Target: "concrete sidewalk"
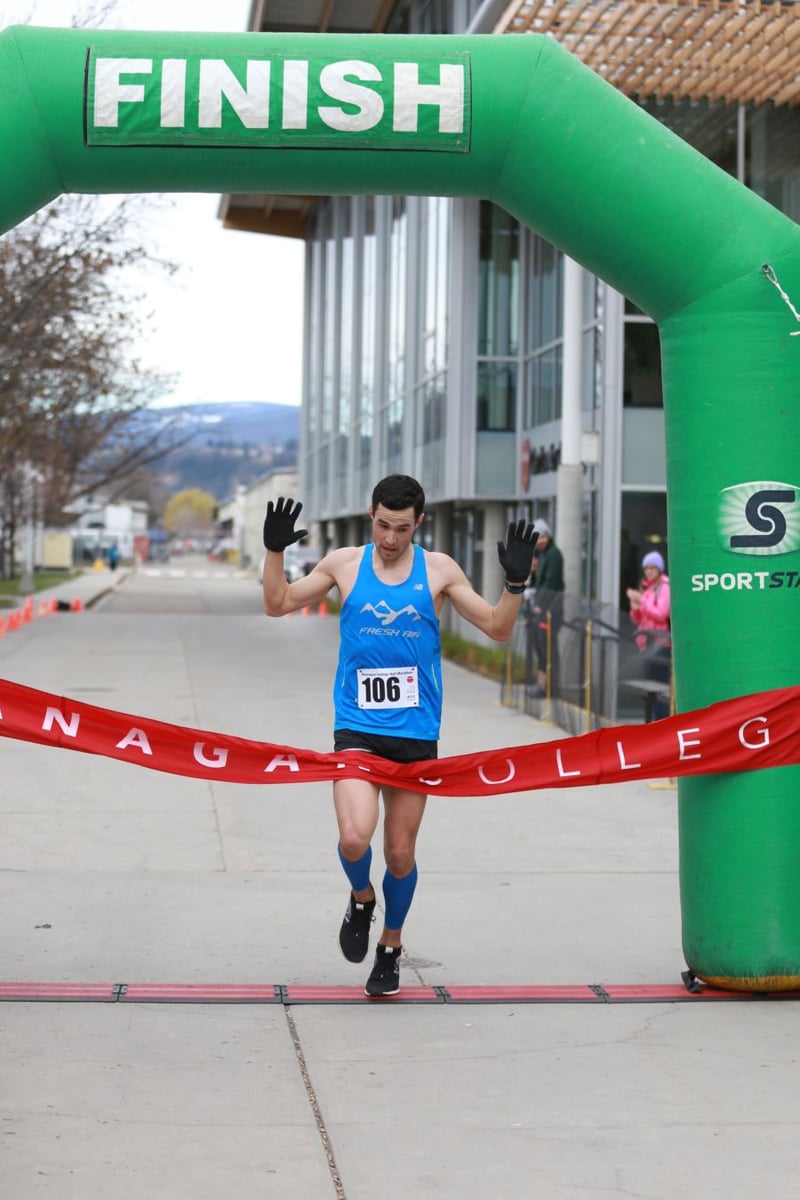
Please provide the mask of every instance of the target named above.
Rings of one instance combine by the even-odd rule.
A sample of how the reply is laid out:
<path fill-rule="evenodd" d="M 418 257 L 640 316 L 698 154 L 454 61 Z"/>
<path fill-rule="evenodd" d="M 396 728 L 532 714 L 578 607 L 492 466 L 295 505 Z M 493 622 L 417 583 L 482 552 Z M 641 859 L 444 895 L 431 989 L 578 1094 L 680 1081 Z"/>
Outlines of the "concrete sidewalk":
<path fill-rule="evenodd" d="M 124 581 L 130 573 L 130 569 L 123 566 L 112 572 L 106 565 L 98 568 L 87 568 L 73 578 L 66 578 L 62 582 L 32 593 L 28 596 L 8 597 L 9 602 L 0 605 L 0 637 L 15 631 L 23 623 L 49 615 L 54 615 L 58 608 L 69 610 L 70 606 L 79 611 L 96 603 Z"/>
<path fill-rule="evenodd" d="M 325 1003 L 323 989 L 361 989 L 368 967 L 345 963 L 335 941 L 348 889 L 335 855 L 335 826 L 327 787 L 220 785 L 170 776 L 76 753 L 2 741 L 0 892 L 3 915 L 0 980 L 106 986 L 106 1002 L 2 1003 L 0 1193 L 18 1200 L 50 1195 L 65 1200 L 108 1191 L 173 1200 L 372 1198 L 522 1196 L 577 1200 L 606 1196 L 672 1197 L 681 1192 L 748 1200 L 769 1189 L 794 1194 L 799 1111 L 793 1001 L 606 1003 L 595 993 L 582 1003 L 440 1003 L 438 989 L 541 985 L 681 984 L 675 791 L 643 784 L 430 801 L 419 845 L 420 885 L 407 928 L 403 985 L 434 996 L 431 1003 L 342 1003 L 342 990 Z M 159 584 L 139 573 L 86 612 L 36 620 L 0 642 L 0 676 L 117 710 L 275 742 L 329 749 L 335 618 L 264 619 L 253 581 L 220 579 L 219 588 L 243 588 L 245 614 L 134 612 Z M 562 734 L 500 705 L 497 686 L 448 664 L 442 754 L 556 738 Z M 143 984 L 244 985 L 263 988 L 259 1003 L 161 1003 L 130 999 Z M 276 988 L 313 988 L 315 1003 L 285 1002 Z M 376 883 L 383 870 L 376 838 Z"/>

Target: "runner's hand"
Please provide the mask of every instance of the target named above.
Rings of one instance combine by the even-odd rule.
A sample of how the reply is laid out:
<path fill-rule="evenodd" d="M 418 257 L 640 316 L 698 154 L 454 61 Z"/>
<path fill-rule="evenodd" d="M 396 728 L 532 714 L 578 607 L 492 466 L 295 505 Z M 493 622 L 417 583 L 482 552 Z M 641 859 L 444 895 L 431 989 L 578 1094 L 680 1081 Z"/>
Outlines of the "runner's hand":
<path fill-rule="evenodd" d="M 307 535 L 307 529 L 295 530 L 295 523 L 299 516 L 303 506 L 300 502 L 295 503 L 289 498 L 280 497 L 276 502 L 268 502 L 263 531 L 264 546 L 267 550 L 282 552 L 290 545 L 299 541 Z"/>
<path fill-rule="evenodd" d="M 531 572 L 533 557 L 538 535 L 533 529 L 533 525 L 522 520 L 509 524 L 506 542 L 497 542 L 498 557 L 508 583 L 519 584 L 526 582 Z"/>

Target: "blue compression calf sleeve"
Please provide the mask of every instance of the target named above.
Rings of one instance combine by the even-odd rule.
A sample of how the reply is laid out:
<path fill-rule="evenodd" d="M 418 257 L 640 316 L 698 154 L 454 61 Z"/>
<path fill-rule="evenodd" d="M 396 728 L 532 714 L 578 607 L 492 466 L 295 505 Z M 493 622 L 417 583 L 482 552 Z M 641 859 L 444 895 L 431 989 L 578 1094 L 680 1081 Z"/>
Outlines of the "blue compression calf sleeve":
<path fill-rule="evenodd" d="M 341 847 L 337 846 L 338 856 L 354 892 L 365 891 L 370 885 L 370 870 L 372 858 L 372 850 L 370 846 L 362 857 L 355 861 L 349 861 L 342 854 Z"/>
<path fill-rule="evenodd" d="M 418 873 L 416 863 L 411 871 L 405 876 L 401 878 L 396 877 L 386 870 L 383 880 L 383 892 L 385 904 L 385 923 L 387 928 L 393 930 L 401 930 L 411 905 L 418 880 Z"/>

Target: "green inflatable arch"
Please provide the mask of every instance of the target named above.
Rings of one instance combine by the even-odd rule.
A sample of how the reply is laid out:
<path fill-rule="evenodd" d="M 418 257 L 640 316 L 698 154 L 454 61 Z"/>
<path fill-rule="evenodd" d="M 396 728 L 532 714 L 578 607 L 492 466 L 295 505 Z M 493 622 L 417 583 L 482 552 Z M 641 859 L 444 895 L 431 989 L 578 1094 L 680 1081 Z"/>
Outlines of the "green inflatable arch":
<path fill-rule="evenodd" d="M 297 194 L 438 194 L 490 198 L 629 297 L 659 324 L 663 358 L 673 619 L 678 709 L 686 710 L 738 695 L 798 684 L 800 584 L 800 421 L 797 414 L 800 348 L 793 312 L 780 293 L 800 303 L 800 233 L 794 223 L 723 173 L 546 37 L 465 37 L 147 34 L 23 28 L 0 34 L 0 76 L 2 80 L 0 226 L 3 231 L 63 192 L 227 191 Z M 683 779 L 679 795 L 684 952 L 691 971 L 716 986 L 778 990 L 800 985 L 800 768 Z"/>

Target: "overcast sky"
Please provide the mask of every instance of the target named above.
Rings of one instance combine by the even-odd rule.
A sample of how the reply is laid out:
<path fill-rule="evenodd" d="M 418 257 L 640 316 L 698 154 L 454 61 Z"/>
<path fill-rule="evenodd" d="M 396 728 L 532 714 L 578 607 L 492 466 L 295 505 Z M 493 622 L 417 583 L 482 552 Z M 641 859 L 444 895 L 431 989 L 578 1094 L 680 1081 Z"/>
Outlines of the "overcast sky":
<path fill-rule="evenodd" d="M 152 336 L 135 351 L 144 364 L 181 375 L 169 404 L 237 400 L 297 404 L 301 403 L 303 242 L 224 230 L 216 216 L 219 194 L 173 195 L 153 218 L 158 245 L 164 256 L 180 264 L 180 271 L 169 282 L 148 274 L 145 282 L 148 305 L 155 313 Z M 117 0 L 105 27 L 147 30 L 246 31 L 250 0 Z M 0 28 L 21 21 L 43 26 L 67 26 L 93 6 L 88 0 L 4 0 L 0 14 Z"/>

